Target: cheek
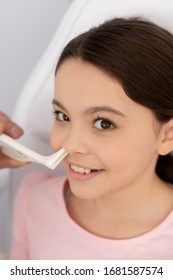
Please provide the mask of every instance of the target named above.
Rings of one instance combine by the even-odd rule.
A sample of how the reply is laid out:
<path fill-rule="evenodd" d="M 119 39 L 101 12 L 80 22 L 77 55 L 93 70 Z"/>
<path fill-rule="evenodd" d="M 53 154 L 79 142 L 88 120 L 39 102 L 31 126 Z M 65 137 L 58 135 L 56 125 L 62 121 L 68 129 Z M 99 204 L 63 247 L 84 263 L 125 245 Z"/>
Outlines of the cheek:
<path fill-rule="evenodd" d="M 97 154 L 99 159 L 105 167 L 105 169 L 110 170 L 115 170 L 119 171 L 123 169 L 124 167 L 128 165 L 129 161 L 131 158 L 131 149 L 122 141 L 118 142 L 120 141 L 113 140 L 108 142 L 106 146 L 104 143 L 104 148 L 100 149 L 98 149 L 99 147 L 97 144 Z"/>
<path fill-rule="evenodd" d="M 113 149 L 111 150 L 113 151 L 107 151 L 105 161 L 108 167 L 110 167 L 110 169 L 122 170 L 125 166 L 127 166 L 131 157 L 128 150 L 127 151 L 121 146 L 120 146 Z"/>
<path fill-rule="evenodd" d="M 145 164 L 145 160 L 148 164 L 149 157 L 150 158 L 153 151 L 148 148 L 148 154 L 146 150 L 146 145 L 142 145 L 141 141 L 134 141 L 130 139 L 127 140 L 129 141 L 114 141 L 114 143 L 109 143 L 105 149 L 101 151 L 101 149 L 98 153 L 100 156 L 101 161 L 104 163 L 106 169 L 118 171 L 116 172 L 128 172 L 128 170 L 135 169 L 140 165 Z"/>
<path fill-rule="evenodd" d="M 155 151 L 156 151 L 154 138 L 147 139 L 143 139 L 139 137 L 138 139 L 132 137 L 130 138 L 129 136 L 128 140 L 122 141 L 116 141 L 114 144 L 110 145 L 106 148 L 105 159 L 105 163 L 108 169 L 109 169 L 125 176 L 125 174 L 133 174 L 139 171 L 140 172 L 146 169 L 150 164 L 153 160 L 155 157 Z M 103 156 L 103 151 L 102 154 Z"/>

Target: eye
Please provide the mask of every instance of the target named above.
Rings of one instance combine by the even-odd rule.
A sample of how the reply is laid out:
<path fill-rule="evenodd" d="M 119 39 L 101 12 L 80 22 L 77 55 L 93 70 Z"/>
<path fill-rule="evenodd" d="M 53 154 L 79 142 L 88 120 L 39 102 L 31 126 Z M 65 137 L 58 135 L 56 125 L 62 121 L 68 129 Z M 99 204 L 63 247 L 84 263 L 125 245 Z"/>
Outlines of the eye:
<path fill-rule="evenodd" d="M 114 124 L 110 121 L 106 119 L 102 118 L 97 118 L 94 122 L 94 127 L 100 130 L 104 130 L 111 129 L 115 128 Z"/>
<path fill-rule="evenodd" d="M 58 121 L 63 121 L 61 122 L 65 121 L 68 121 L 69 123 L 70 120 L 67 115 L 66 115 L 63 113 L 59 111 L 54 111 L 53 114 L 55 115 L 55 119 Z"/>

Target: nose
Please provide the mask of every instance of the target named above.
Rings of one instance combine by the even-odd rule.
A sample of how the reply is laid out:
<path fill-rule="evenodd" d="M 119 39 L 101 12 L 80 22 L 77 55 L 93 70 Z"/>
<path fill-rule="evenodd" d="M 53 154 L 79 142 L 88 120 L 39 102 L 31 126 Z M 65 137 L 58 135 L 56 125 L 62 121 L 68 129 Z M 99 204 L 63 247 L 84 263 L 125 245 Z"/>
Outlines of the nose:
<path fill-rule="evenodd" d="M 64 141 L 63 146 L 69 154 L 87 154 L 88 152 L 87 137 L 84 131 L 78 127 L 74 128 L 71 128 L 68 132 L 66 136 Z"/>

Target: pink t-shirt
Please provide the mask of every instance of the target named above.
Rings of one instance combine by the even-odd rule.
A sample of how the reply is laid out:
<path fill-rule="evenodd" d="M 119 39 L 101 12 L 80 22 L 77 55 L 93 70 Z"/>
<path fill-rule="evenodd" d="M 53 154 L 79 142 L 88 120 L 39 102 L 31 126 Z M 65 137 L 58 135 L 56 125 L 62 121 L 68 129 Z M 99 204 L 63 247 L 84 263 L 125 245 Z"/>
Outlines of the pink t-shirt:
<path fill-rule="evenodd" d="M 12 245 L 10 259 L 30 259 L 34 260 L 39 259 L 60 259 L 58 260 L 73 259 L 90 260 L 94 259 L 98 260 L 102 259 L 113 260 L 141 260 L 139 259 L 149 260 L 153 259 L 158 260 L 173 260 L 173 210 L 162 223 L 148 233 L 129 239 L 116 240 L 108 239 L 96 236 L 80 227 L 69 215 L 66 209 L 66 204 L 64 200 L 64 184 L 67 179 L 65 176 L 61 177 L 55 177 L 39 172 L 35 172 L 30 174 L 25 178 L 20 187 L 15 202 L 14 210 L 13 233 Z"/>

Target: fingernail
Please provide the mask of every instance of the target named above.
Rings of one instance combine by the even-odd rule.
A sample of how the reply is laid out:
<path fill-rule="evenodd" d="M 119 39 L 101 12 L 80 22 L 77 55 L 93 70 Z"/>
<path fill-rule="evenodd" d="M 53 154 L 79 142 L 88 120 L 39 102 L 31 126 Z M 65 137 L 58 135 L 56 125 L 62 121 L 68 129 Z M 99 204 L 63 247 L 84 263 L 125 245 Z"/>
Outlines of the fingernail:
<path fill-rule="evenodd" d="M 15 127 L 14 125 L 11 129 L 11 132 L 13 136 L 18 136 L 22 134 L 23 132 L 23 130 L 19 127 L 15 125 Z"/>

